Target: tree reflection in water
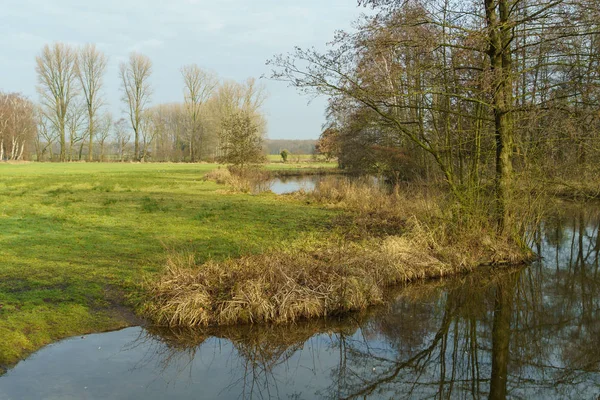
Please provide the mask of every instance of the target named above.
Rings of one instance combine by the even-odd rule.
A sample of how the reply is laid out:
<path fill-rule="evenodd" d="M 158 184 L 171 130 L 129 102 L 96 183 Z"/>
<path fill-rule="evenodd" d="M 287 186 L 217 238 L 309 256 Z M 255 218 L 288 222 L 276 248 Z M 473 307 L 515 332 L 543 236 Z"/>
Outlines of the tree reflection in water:
<path fill-rule="evenodd" d="M 456 398 L 596 398 L 600 393 L 600 281 L 598 253 L 600 246 L 598 213 L 578 211 L 549 219 L 539 226 L 532 245 L 542 258 L 530 266 L 516 269 L 490 269 L 443 282 L 431 282 L 401 289 L 389 306 L 341 320 L 313 321 L 290 326 L 235 327 L 197 331 L 148 330 L 150 337 L 160 339 L 158 356 L 165 367 L 176 364 L 192 367 L 192 360 L 205 357 L 203 343 L 209 338 L 231 344 L 231 385 L 223 391 L 238 391 L 242 398 Z M 291 384 L 300 369 L 309 369 L 315 378 L 301 384 L 301 393 Z"/>

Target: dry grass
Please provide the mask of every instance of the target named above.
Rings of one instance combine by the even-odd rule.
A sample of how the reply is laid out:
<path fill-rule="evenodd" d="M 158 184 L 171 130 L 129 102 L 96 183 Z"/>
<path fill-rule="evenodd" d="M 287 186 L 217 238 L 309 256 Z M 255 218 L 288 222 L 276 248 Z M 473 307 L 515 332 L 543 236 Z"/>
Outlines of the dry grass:
<path fill-rule="evenodd" d="M 266 170 L 256 167 L 238 168 L 230 167 L 228 168 L 219 168 L 211 171 L 203 176 L 205 180 L 211 180 L 219 184 L 224 184 L 229 186 L 233 192 L 239 192 L 243 193 L 258 192 L 265 191 L 268 187 L 268 182 L 271 178 L 271 174 Z"/>
<path fill-rule="evenodd" d="M 482 203 L 475 209 L 468 210 L 460 206 L 439 188 L 396 186 L 392 189 L 379 185 L 374 185 L 372 181 L 341 179 L 322 180 L 313 191 L 296 195 L 327 206 L 351 211 L 351 219 L 345 217 L 348 225 L 354 227 L 354 231 L 372 236 L 400 235 L 419 236 L 427 236 L 425 242 L 434 247 L 442 259 L 454 264 L 501 264 L 518 263 L 532 256 L 523 246 L 521 240 L 515 240 L 516 235 L 505 237 L 498 235 L 495 226 L 489 217 L 489 208 Z M 521 205 L 518 213 L 529 221 L 537 211 Z"/>
<path fill-rule="evenodd" d="M 350 243 L 341 246 L 322 246 L 311 251 L 294 250 L 244 257 L 219 263 L 211 261 L 196 267 L 193 257 L 175 257 L 170 259 L 165 274 L 157 281 L 147 284 L 151 301 L 146 304 L 146 312 L 156 324 L 168 326 L 191 326 L 224 325 L 237 323 L 292 322 L 305 318 L 323 317 L 362 309 L 383 302 L 383 290 L 388 286 L 413 280 L 456 273 L 457 269 L 422 251 L 422 247 L 412 240 L 404 237 L 391 237 L 377 243 L 358 244 Z"/>
<path fill-rule="evenodd" d="M 219 184 L 227 184 L 232 177 L 231 173 L 228 169 L 219 167 L 210 171 L 204 175 L 204 180 L 210 180 L 215 182 Z"/>
<path fill-rule="evenodd" d="M 313 191 L 302 193 L 296 195 L 322 204 L 348 210 L 365 215 L 377 215 L 383 217 L 400 217 L 404 219 L 417 215 L 422 219 L 430 220 L 443 217 L 441 209 L 445 201 L 440 191 L 431 189 L 427 192 L 421 190 L 415 191 L 397 186 L 392 189 L 385 185 L 376 183 L 373 178 L 367 177 L 360 179 L 345 177 L 333 177 L 321 180 Z"/>
<path fill-rule="evenodd" d="M 331 316 L 361 310 L 384 302 L 386 289 L 399 284 L 469 272 L 481 265 L 514 264 L 524 261 L 529 255 L 519 246 L 495 235 L 495 230 L 467 219 L 468 223 L 456 223 L 456 210 L 445 206 L 445 199 L 438 193 L 414 194 L 395 188 L 391 193 L 368 182 L 355 182 L 337 179 L 320 183 L 315 191 L 293 195 L 307 201 L 344 209 L 352 217 L 335 229 L 336 233 L 320 237 L 318 242 L 299 242 L 278 251 L 217 262 L 212 260 L 198 266 L 192 255 L 174 255 L 170 258 L 165 272 L 159 279 L 146 283 L 148 298 L 143 308 L 143 313 L 159 326 L 188 327 L 253 323 L 287 323 L 310 318 Z M 218 172 L 217 178 L 229 179 L 236 174 Z M 356 229 L 364 233 L 357 236 L 344 231 Z M 396 227 L 398 232 L 388 235 L 390 225 Z"/>
<path fill-rule="evenodd" d="M 165 272 L 157 281 L 148 282 L 147 289 L 149 297 L 143 312 L 156 324 L 162 326 L 195 326 L 228 325 L 239 323 L 287 323 L 309 318 L 332 316 L 360 310 L 384 302 L 385 289 L 398 284 L 453 275 L 470 271 L 482 263 L 480 257 L 486 257 L 489 263 L 497 262 L 494 257 L 507 257 L 501 250 L 482 243 L 476 258 L 460 249 L 452 251 L 437 244 L 433 235 L 415 223 L 404 236 L 389 236 L 383 239 L 373 239 L 359 243 L 330 240 L 327 244 L 301 244 L 287 250 L 217 262 L 211 261 L 197 266 L 193 256 L 172 256 Z"/>

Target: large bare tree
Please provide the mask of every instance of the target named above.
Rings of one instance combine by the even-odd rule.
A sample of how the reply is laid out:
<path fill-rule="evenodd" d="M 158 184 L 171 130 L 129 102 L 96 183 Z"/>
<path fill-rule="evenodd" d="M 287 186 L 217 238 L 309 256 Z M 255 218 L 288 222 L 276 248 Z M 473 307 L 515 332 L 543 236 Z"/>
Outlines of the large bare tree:
<path fill-rule="evenodd" d="M 184 82 L 184 94 L 186 113 L 188 118 L 189 130 L 189 149 L 190 163 L 202 159 L 203 135 L 201 131 L 202 127 L 200 123 L 201 115 L 201 110 L 204 104 L 211 96 L 218 84 L 218 78 L 213 74 L 203 70 L 196 63 L 182 67 L 181 72 Z"/>
<path fill-rule="evenodd" d="M 555 144 L 565 142 L 568 131 L 584 139 L 590 136 L 582 126 L 598 123 L 592 111 L 599 106 L 597 69 L 598 18 L 600 7 L 598 1 L 532 0 L 480 0 L 467 2 L 455 0 L 360 0 L 379 11 L 374 15 L 359 20 L 356 32 L 343 32 L 337 35 L 326 52 L 300 48 L 290 55 L 277 57 L 269 63 L 275 66 L 272 77 L 286 81 L 304 92 L 329 95 L 333 126 L 341 132 L 343 161 L 354 161 L 374 169 L 386 164 L 387 172 L 401 173 L 407 170 L 407 161 L 420 164 L 429 179 L 432 171 L 444 180 L 462 209 L 461 217 L 486 209 L 485 214 L 500 232 L 511 234 L 522 228 L 511 209 L 516 176 L 513 172 L 515 159 L 526 164 L 523 154 L 556 154 L 555 158 L 565 158 Z M 582 141 L 579 154 L 584 158 L 591 148 Z"/>
<path fill-rule="evenodd" d="M 74 98 L 78 95 L 79 91 L 76 66 L 77 62 L 77 51 L 70 46 L 62 43 L 55 43 L 51 45 L 45 45 L 40 53 L 36 58 L 36 71 L 38 79 L 37 90 L 40 96 L 40 101 L 44 113 L 58 134 L 60 146 L 60 161 L 66 161 L 66 131 L 68 114 Z"/>
<path fill-rule="evenodd" d="M 101 96 L 101 92 L 103 85 L 103 80 L 107 65 L 107 56 L 97 48 L 95 44 L 86 44 L 78 51 L 77 73 L 85 100 L 87 111 L 87 117 L 88 129 L 87 133 L 88 143 L 88 161 L 93 161 L 93 139 L 95 135 L 96 123 L 96 115 L 99 109 L 104 104 Z"/>
<path fill-rule="evenodd" d="M 150 101 L 152 90 L 149 80 L 152 72 L 152 62 L 147 56 L 134 52 L 129 55 L 129 60 L 120 64 L 120 70 L 119 70 L 123 95 L 122 99 L 127 107 L 127 111 L 132 128 L 134 132 L 134 159 L 140 160 L 140 148 L 139 144 L 145 109 Z"/>

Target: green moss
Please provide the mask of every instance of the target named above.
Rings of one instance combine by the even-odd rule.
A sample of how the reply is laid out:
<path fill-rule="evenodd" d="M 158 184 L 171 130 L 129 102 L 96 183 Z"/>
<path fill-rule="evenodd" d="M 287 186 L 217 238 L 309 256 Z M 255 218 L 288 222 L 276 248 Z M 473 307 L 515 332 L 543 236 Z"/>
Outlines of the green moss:
<path fill-rule="evenodd" d="M 266 251 L 274 246 L 326 228 L 333 212 L 289 200 L 284 201 L 271 194 L 256 196 L 241 194 L 224 194 L 223 186 L 202 180 L 202 176 L 217 166 L 206 164 L 78 164 L 40 164 L 0 165 L 0 338 L 0 365 L 12 363 L 43 345 L 64 337 L 126 326 L 128 322 L 115 308 L 125 303 L 132 305 L 138 297 L 139 284 L 145 275 L 159 272 L 164 264 L 167 249 L 194 251 L 198 260 L 219 259 Z M 107 295 L 107 289 L 121 293 L 118 300 Z"/>

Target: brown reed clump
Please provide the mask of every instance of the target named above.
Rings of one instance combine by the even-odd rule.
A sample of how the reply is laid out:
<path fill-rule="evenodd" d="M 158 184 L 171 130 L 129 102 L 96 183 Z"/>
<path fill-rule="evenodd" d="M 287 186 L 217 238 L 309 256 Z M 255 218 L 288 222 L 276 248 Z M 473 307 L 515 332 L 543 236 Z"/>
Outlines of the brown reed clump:
<path fill-rule="evenodd" d="M 222 262 L 211 261 L 196 266 L 193 257 L 170 257 L 166 271 L 158 280 L 147 283 L 148 300 L 144 307 L 145 314 L 155 323 L 162 326 L 193 326 L 228 325 L 237 323 L 292 322 L 302 319 L 335 315 L 364 309 L 369 306 L 382 303 L 386 287 L 405 282 L 454 274 L 469 269 L 468 265 L 452 266 L 436 258 L 427 245 L 419 242 L 419 237 L 394 237 L 359 244 L 355 243 L 344 244 L 342 248 L 331 245 L 323 245 L 310 251 L 292 250 L 243 257 Z"/>
<path fill-rule="evenodd" d="M 204 180 L 210 180 L 220 184 L 224 184 L 229 186 L 233 192 L 249 193 L 255 191 L 260 192 L 265 190 L 268 182 L 272 177 L 270 172 L 258 167 L 253 166 L 242 168 L 230 167 L 226 168 L 218 168 L 211 171 L 204 175 Z"/>

